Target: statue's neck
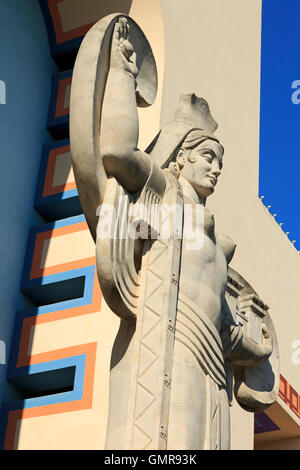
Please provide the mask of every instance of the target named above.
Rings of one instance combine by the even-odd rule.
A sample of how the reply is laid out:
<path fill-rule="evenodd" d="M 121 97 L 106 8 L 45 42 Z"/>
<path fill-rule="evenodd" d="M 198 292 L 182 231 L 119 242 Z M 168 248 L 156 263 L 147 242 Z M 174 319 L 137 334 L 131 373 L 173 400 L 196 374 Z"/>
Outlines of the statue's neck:
<path fill-rule="evenodd" d="M 185 197 L 194 202 L 200 204 L 204 206 L 206 205 L 206 198 L 202 197 L 200 197 L 190 183 L 182 176 L 179 176 L 179 181 L 182 187 L 183 193 Z"/>

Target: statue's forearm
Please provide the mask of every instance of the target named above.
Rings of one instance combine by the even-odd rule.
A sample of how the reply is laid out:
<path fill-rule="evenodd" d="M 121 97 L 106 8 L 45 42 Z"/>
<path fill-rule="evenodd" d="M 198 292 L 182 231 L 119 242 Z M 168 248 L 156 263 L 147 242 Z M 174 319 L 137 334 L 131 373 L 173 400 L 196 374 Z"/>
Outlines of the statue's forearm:
<path fill-rule="evenodd" d="M 108 174 L 112 174 L 130 191 L 134 191 L 141 188 L 148 178 L 151 170 L 151 162 L 149 157 L 143 152 L 137 150 L 138 136 L 138 117 L 135 90 L 135 81 L 133 75 L 126 71 L 115 69 L 111 69 L 108 76 L 102 112 L 100 135 L 100 150 L 103 163 Z"/>
<path fill-rule="evenodd" d="M 124 70 L 111 69 L 108 76 L 105 92 L 103 107 L 100 133 L 101 141 L 101 154 L 107 154 L 112 152 L 117 153 L 124 152 L 124 148 L 128 153 L 136 150 L 138 139 L 138 118 L 135 91 L 135 81 L 133 75 Z"/>

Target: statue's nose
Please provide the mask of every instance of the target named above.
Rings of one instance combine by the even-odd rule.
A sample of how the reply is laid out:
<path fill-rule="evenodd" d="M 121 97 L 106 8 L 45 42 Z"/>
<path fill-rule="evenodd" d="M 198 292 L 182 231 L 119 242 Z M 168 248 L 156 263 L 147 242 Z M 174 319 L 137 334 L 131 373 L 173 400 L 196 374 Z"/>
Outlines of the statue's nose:
<path fill-rule="evenodd" d="M 221 170 L 219 169 L 214 169 L 213 172 L 212 172 L 215 177 L 217 177 L 221 174 Z"/>
<path fill-rule="evenodd" d="M 221 170 L 219 162 L 215 159 L 214 159 L 212 167 L 212 172 L 215 177 L 217 177 L 221 174 Z"/>

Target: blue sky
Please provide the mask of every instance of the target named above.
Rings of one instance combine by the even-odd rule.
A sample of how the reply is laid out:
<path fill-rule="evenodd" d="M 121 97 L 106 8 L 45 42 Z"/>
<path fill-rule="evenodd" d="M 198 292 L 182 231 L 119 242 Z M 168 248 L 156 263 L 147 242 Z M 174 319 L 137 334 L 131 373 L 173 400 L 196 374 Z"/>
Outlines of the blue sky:
<path fill-rule="evenodd" d="M 276 220 L 283 223 L 284 232 L 288 231 L 290 240 L 297 240 L 295 246 L 300 250 L 300 122 L 300 0 L 263 0 L 262 33 L 262 52 L 261 99 L 260 148 L 260 194 L 265 196 L 263 200 L 266 205 L 271 205 L 270 212 L 278 214 Z M 298 80 L 299 84 L 295 83 L 296 89 L 292 89 L 292 83 Z M 295 103 L 291 102 L 293 93 Z"/>

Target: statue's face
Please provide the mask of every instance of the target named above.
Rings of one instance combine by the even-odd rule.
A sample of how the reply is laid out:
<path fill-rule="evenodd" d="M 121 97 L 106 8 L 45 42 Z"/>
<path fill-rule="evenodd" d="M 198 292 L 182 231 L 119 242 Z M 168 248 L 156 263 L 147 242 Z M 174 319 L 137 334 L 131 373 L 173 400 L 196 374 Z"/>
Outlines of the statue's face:
<path fill-rule="evenodd" d="M 221 172 L 223 152 L 222 148 L 216 141 L 210 140 L 206 140 L 190 151 L 182 149 L 177 156 L 183 160 L 184 166 L 181 171 L 181 175 L 190 183 L 200 198 L 205 198 L 212 194 L 217 183 L 218 178 Z"/>

